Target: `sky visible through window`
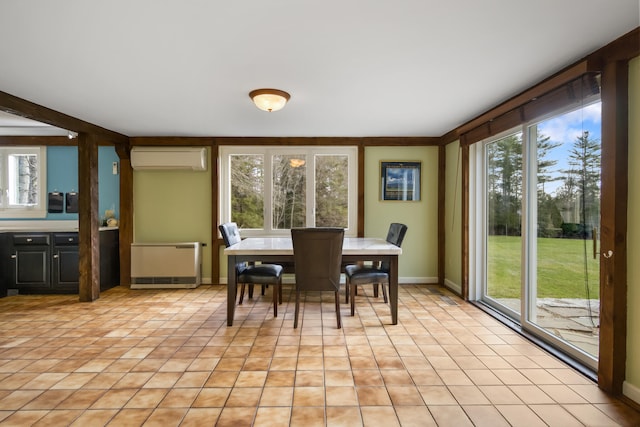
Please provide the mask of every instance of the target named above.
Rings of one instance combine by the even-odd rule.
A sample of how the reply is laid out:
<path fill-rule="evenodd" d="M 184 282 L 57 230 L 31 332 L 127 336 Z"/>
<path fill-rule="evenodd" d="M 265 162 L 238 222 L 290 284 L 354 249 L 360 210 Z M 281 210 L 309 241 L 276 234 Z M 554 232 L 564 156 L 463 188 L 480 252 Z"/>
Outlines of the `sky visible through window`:
<path fill-rule="evenodd" d="M 561 145 L 549 151 L 547 158 L 558 162 L 552 167 L 553 171 L 549 171 L 549 175 L 559 178 L 563 176 L 562 170 L 569 169 L 569 162 L 570 151 L 573 147 L 578 137 L 582 136 L 584 131 L 589 131 L 589 140 L 594 140 L 601 143 L 601 102 L 599 101 L 581 109 L 551 118 L 538 124 L 539 134 L 550 137 L 550 143 L 555 144 L 560 143 Z M 559 179 L 545 184 L 545 192 L 553 195 L 557 189 L 563 182 Z"/>

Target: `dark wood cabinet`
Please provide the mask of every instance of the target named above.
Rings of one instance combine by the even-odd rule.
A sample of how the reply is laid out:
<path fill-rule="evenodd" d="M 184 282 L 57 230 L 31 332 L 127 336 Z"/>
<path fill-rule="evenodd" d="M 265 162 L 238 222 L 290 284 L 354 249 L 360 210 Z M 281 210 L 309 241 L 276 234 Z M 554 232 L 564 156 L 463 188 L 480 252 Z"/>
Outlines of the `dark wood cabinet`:
<path fill-rule="evenodd" d="M 52 233 L 53 247 L 51 262 L 51 287 L 53 291 L 77 293 L 79 284 L 79 256 L 78 233 Z"/>
<path fill-rule="evenodd" d="M 57 293 L 77 294 L 79 290 L 79 245 L 78 232 L 28 233 L 0 233 L 0 243 L 3 243 L 0 252 L 3 260 L 0 264 L 0 297 L 8 295 L 6 290 L 11 289 L 20 294 Z M 119 281 L 119 234 L 118 229 L 108 229 L 100 232 L 100 289 L 105 290 L 117 285 Z"/>
<path fill-rule="evenodd" d="M 14 234 L 12 239 L 13 249 L 10 257 L 11 259 L 10 268 L 12 275 L 12 281 L 20 291 L 29 292 L 36 291 L 44 291 L 50 288 L 50 261 L 51 255 L 50 238 L 49 234 Z"/>

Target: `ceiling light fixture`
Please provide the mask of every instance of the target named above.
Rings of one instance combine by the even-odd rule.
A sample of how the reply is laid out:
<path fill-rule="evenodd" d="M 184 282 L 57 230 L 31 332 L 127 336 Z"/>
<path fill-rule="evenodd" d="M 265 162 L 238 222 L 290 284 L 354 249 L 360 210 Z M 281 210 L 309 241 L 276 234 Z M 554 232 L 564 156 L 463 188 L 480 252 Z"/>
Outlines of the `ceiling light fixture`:
<path fill-rule="evenodd" d="M 290 98 L 290 95 L 285 91 L 274 89 L 255 89 L 248 94 L 258 108 L 264 111 L 272 112 L 282 109 Z"/>
<path fill-rule="evenodd" d="M 77 138 L 78 134 L 77 132 L 72 131 L 68 131 L 68 139 L 73 139 Z"/>

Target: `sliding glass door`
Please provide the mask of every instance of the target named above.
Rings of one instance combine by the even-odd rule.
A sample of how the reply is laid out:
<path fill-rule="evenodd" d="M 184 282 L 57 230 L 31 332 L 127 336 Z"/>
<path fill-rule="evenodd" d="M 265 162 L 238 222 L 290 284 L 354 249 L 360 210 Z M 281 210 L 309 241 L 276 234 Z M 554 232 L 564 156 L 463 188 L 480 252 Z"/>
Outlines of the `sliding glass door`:
<path fill-rule="evenodd" d="M 558 113 L 543 120 L 520 127 L 483 143 L 482 148 L 484 211 L 483 231 L 484 271 L 481 299 L 521 325 L 525 329 L 591 367 L 597 367 L 599 339 L 599 263 L 600 185 L 600 101 L 596 100 L 590 104 Z"/>

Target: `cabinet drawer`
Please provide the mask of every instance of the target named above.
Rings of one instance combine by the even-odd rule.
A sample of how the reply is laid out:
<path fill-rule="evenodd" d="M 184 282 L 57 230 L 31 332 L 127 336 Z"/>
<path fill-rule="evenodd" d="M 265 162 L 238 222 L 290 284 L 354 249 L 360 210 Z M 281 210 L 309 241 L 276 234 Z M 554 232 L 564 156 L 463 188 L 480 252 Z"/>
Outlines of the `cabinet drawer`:
<path fill-rule="evenodd" d="M 78 233 L 54 233 L 53 236 L 53 241 L 54 245 L 58 246 L 65 245 L 78 245 L 79 242 Z"/>
<path fill-rule="evenodd" d="M 49 245 L 49 234 L 13 234 L 13 245 Z"/>

